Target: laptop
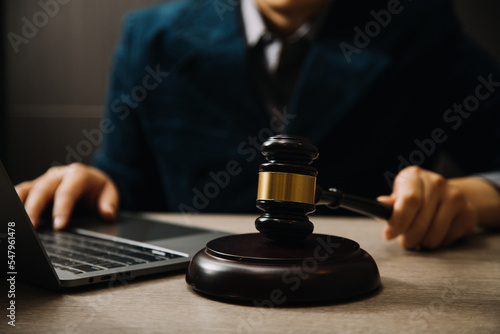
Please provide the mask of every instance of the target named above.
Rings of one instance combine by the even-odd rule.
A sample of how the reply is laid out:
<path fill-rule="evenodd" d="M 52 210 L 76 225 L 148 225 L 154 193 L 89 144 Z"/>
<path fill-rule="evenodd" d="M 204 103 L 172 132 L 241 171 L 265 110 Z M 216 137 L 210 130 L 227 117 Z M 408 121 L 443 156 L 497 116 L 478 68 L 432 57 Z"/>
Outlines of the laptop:
<path fill-rule="evenodd" d="M 100 221 L 96 216 L 75 216 L 70 223 L 70 228 L 64 231 L 54 231 L 51 227 L 50 220 L 41 221 L 40 227 L 35 230 L 2 163 L 0 161 L 0 252 L 7 255 L 6 270 L 3 270 L 7 277 L 52 290 L 123 280 L 132 280 L 136 277 L 186 269 L 192 257 L 211 240 L 228 234 L 227 233 L 144 218 L 137 214 L 121 213 L 113 223 Z"/>

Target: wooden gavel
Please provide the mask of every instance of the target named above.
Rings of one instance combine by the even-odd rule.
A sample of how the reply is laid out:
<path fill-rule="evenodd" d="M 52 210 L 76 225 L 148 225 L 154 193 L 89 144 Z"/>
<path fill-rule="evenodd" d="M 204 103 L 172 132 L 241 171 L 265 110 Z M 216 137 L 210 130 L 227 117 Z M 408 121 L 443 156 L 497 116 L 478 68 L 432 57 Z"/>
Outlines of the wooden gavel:
<path fill-rule="evenodd" d="M 333 209 L 341 207 L 369 216 L 380 218 L 387 220 L 391 217 L 393 209 L 392 205 L 361 197 L 345 194 L 340 190 L 332 188 L 325 190 L 316 185 L 317 170 L 310 165 L 318 157 L 318 150 L 310 140 L 302 137 L 289 135 L 278 135 L 269 138 L 262 146 L 261 150 L 268 162 L 261 164 L 259 171 L 259 180 L 256 206 L 263 211 L 260 217 L 256 219 L 255 225 L 261 234 L 273 240 L 284 242 L 301 240 L 312 234 L 314 227 L 307 215 L 315 211 L 315 205 L 324 205 Z"/>

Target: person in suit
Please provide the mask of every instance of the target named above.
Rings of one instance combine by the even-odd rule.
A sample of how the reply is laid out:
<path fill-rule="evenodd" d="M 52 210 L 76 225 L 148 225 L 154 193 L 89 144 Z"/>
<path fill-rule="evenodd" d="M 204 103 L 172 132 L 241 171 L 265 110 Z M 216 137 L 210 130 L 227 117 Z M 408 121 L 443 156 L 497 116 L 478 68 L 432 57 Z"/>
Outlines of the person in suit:
<path fill-rule="evenodd" d="M 314 165 L 319 172 L 318 183 L 393 204 L 394 211 L 384 233 L 388 241 L 398 237 L 401 245 L 407 249 L 444 247 L 483 226 L 500 226 L 500 72 L 496 63 L 463 34 L 449 1 L 440 1 L 254 0 L 183 0 L 144 8 L 127 15 L 121 40 L 116 49 L 106 109 L 100 130 L 105 138 L 92 166 L 77 164 L 52 168 L 40 177 L 17 186 L 18 193 L 35 225 L 44 209 L 53 201 L 54 227 L 59 230 L 67 226 L 73 207 L 80 201 L 94 208 L 106 219 L 114 219 L 119 206 L 128 210 L 195 212 L 254 212 L 258 165 L 264 161 L 258 150 L 266 138 L 279 132 L 310 137 L 321 153 Z M 463 171 L 460 177 L 446 177 L 431 170 L 442 152 L 452 157 Z"/>

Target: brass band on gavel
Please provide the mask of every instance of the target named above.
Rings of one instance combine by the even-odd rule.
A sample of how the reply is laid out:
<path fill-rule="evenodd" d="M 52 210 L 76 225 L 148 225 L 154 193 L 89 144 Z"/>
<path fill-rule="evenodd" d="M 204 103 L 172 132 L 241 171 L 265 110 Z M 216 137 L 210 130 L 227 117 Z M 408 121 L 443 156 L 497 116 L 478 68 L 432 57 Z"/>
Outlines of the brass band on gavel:
<path fill-rule="evenodd" d="M 315 204 L 316 178 L 312 176 L 299 174 L 276 172 L 259 172 L 259 178 L 257 200 L 269 200 L 293 202 L 311 204 Z"/>

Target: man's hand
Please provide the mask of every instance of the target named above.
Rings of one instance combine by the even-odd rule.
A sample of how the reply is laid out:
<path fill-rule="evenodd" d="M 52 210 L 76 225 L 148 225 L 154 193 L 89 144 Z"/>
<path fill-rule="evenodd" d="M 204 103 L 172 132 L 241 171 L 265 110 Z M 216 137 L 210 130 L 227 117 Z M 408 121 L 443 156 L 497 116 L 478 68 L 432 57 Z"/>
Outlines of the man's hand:
<path fill-rule="evenodd" d="M 115 218 L 118 208 L 119 200 L 119 196 L 117 188 L 108 176 L 98 169 L 78 163 L 75 163 L 67 166 L 51 167 L 46 173 L 31 181 L 24 182 L 16 186 L 16 190 L 21 200 L 25 206 L 27 212 L 35 227 L 36 227 L 43 212 L 50 203 L 53 202 L 53 211 L 52 215 L 54 228 L 58 230 L 65 228 L 69 221 L 72 212 L 76 204 L 80 200 L 84 201 L 90 208 L 95 208 L 104 219 L 111 220 Z"/>
<path fill-rule="evenodd" d="M 402 170 L 396 177 L 392 194 L 388 196 L 382 196 L 378 198 L 379 201 L 393 204 L 394 208 L 393 214 L 384 233 L 387 240 L 391 240 L 399 236 L 399 244 L 406 249 L 420 249 L 418 248 L 432 249 L 450 244 L 463 236 L 473 233 L 478 225 L 478 215 L 477 208 L 463 189 L 452 181 L 446 179 L 440 175 L 420 168 L 415 165 Z"/>

